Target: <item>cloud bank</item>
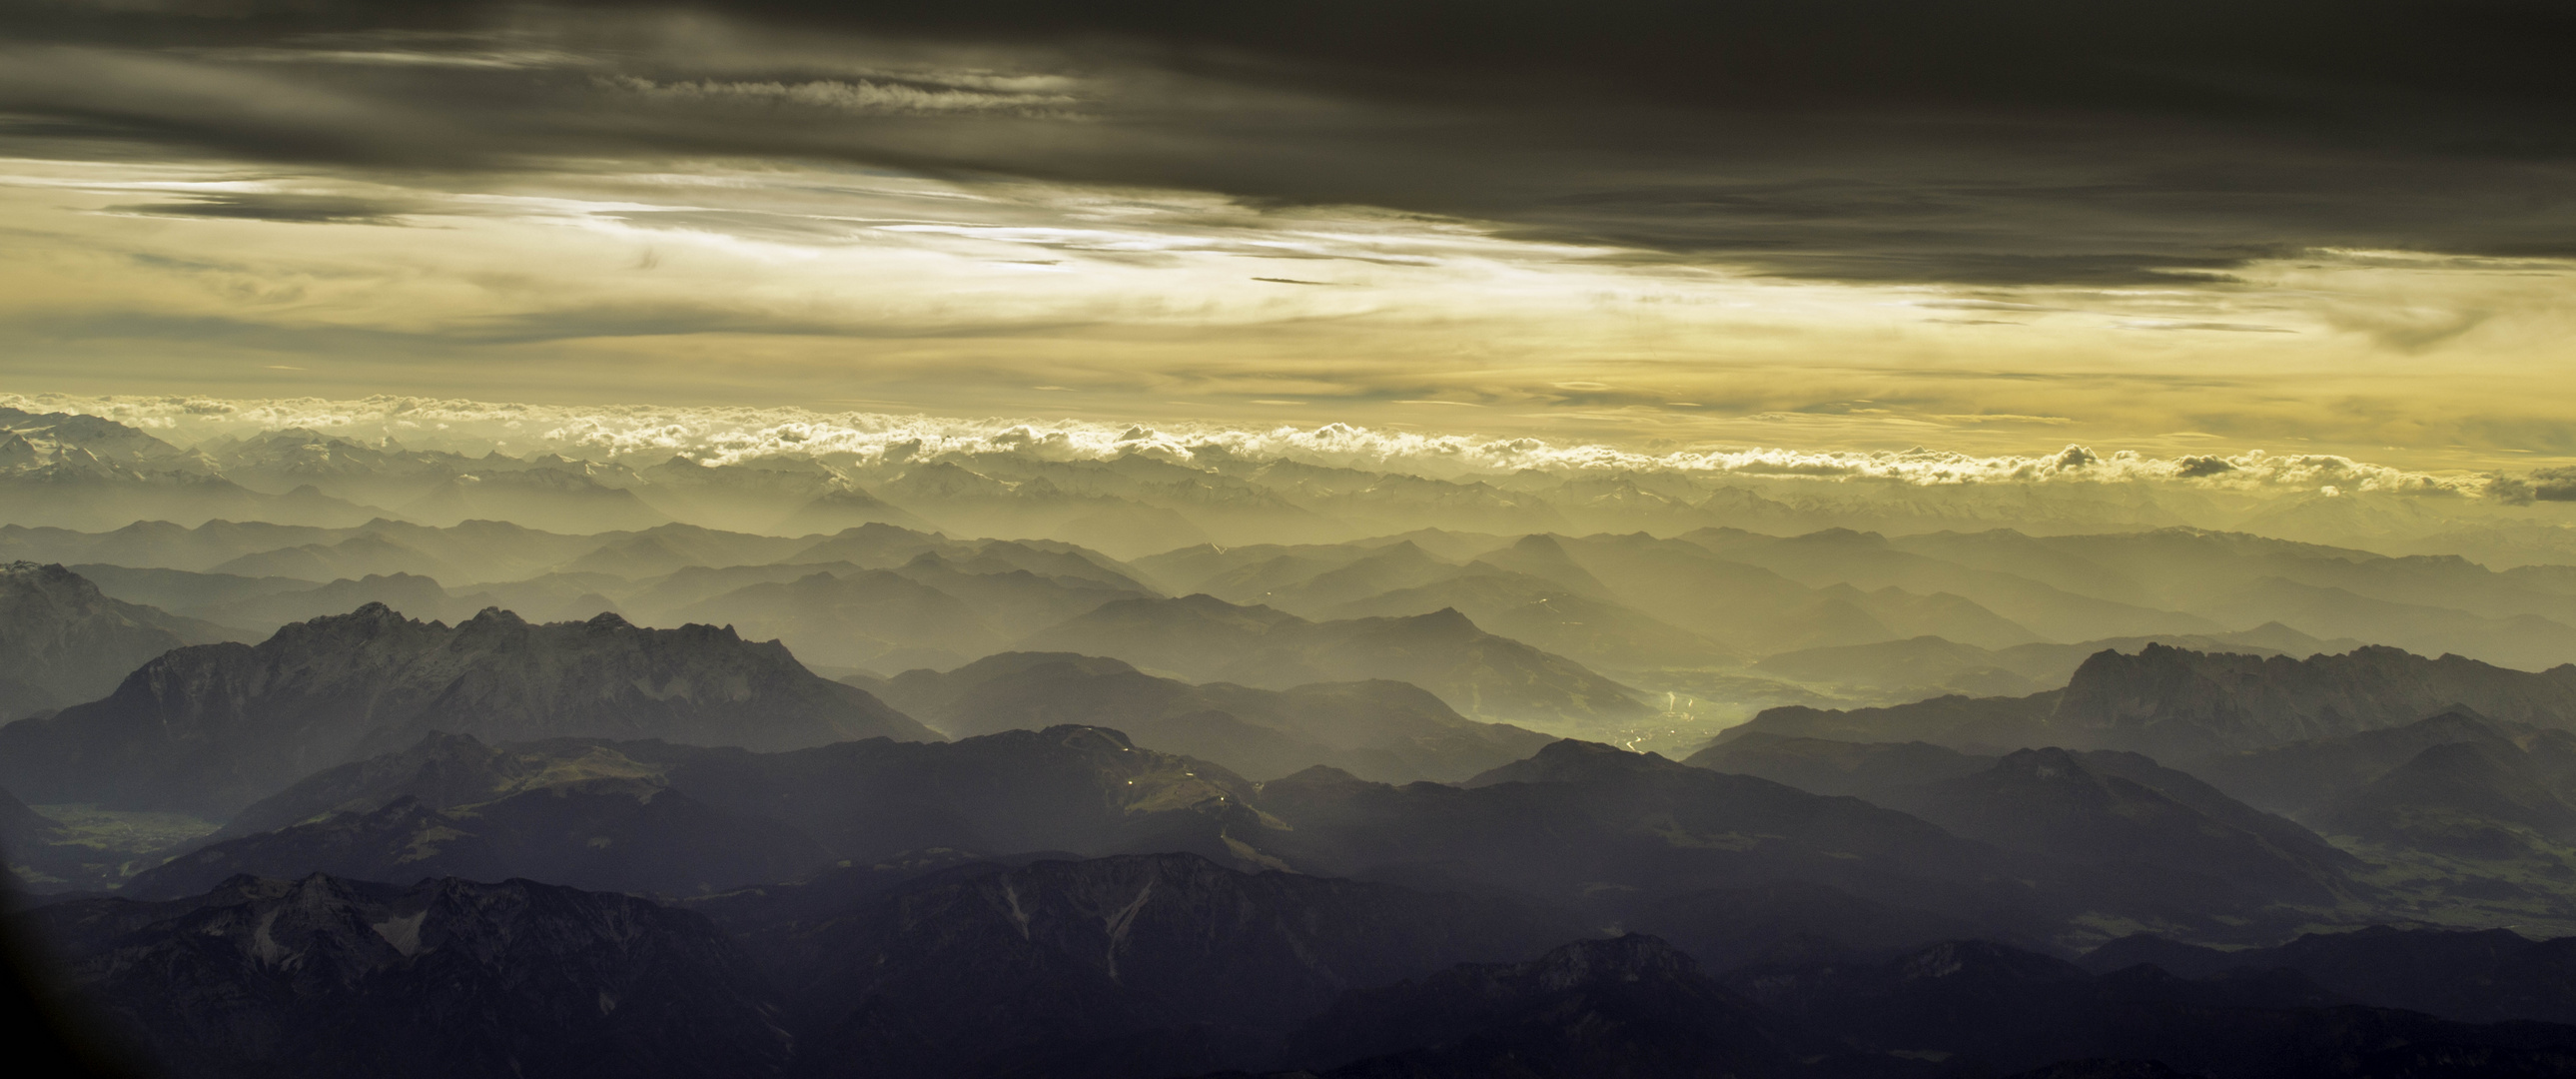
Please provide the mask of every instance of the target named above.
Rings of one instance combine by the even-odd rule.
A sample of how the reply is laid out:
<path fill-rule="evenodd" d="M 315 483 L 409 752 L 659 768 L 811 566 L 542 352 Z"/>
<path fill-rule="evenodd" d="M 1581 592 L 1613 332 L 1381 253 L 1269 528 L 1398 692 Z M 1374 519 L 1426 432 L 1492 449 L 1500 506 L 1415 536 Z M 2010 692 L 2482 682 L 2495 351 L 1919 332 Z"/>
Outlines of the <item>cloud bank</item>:
<path fill-rule="evenodd" d="M 2169 483 L 2248 493 L 2365 492 L 2435 496 L 2492 494 L 2510 501 L 2568 500 L 2567 475 L 2553 471 L 2529 479 L 2417 472 L 2331 455 L 2248 452 L 2231 456 L 2161 456 L 2072 445 L 2048 455 L 1977 455 L 1940 450 L 1858 451 L 1753 447 L 1642 451 L 1605 444 L 1375 429 L 1343 423 L 1246 428 L 1221 425 L 950 417 L 777 408 L 613 406 L 582 407 L 382 396 L 357 400 L 106 397 L 0 394 L 0 407 L 97 416 L 140 428 L 183 445 L 280 429 L 307 429 L 338 437 L 465 453 L 552 454 L 594 459 L 687 457 L 707 465 L 785 457 L 873 463 L 945 455 L 1012 454 L 1053 461 L 1105 460 L 1138 453 L 1176 461 L 1277 460 L 1453 479 L 1497 476 L 1532 470 L 1570 474 L 1672 473 L 1710 478 L 1882 481 L 1920 486 Z"/>

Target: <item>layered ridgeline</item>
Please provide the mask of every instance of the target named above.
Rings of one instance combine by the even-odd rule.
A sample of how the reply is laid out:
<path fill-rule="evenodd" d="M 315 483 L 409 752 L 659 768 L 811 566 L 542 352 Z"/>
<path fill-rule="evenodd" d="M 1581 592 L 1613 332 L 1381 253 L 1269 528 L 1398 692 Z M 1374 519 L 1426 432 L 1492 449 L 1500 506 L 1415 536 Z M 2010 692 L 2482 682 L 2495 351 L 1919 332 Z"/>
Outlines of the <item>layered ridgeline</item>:
<path fill-rule="evenodd" d="M 0 565 L 0 723 L 106 695 L 133 669 L 174 648 L 234 639 L 235 634 L 216 625 L 105 596 L 92 582 L 58 564 L 44 565 L 21 561 Z"/>
<path fill-rule="evenodd" d="M 256 1074 L 434 1079 L 475 1076 L 773 1076 L 786 1074 L 795 1048 L 759 971 L 705 918 L 640 899 L 517 880 L 492 885 L 446 878 L 404 887 L 311 875 L 295 881 L 239 878 L 188 898 L 148 903 L 122 899 L 77 899 L 18 916 L 18 927 L 39 934 L 68 962 L 57 992 L 107 1020 L 105 1044 L 152 1074 L 208 1079 Z"/>
<path fill-rule="evenodd" d="M 68 960 L 62 992 L 95 1010 L 136 1062 L 173 1076 L 659 1076 L 901 1075 L 951 1079 L 1036 1075 L 1073 1079 L 1279 1071 L 1343 1077 L 1632 1076 L 1642 1079 L 1905 1079 L 2009 1073 L 2061 1063 L 2057 1075 L 2563 1074 L 2576 1060 L 2576 1028 L 2546 1023 L 2567 1005 L 2551 967 L 2566 949 L 2501 934 L 2374 931 L 2231 954 L 2132 937 L 2073 962 L 1984 940 L 1932 940 L 1865 956 L 1785 956 L 1713 968 L 1653 936 L 1605 936 L 1509 903 L 1353 881 L 1229 869 L 1187 854 L 1081 860 L 919 860 L 862 867 L 825 884 L 706 897 L 678 911 L 640 899 L 517 881 L 494 885 L 435 878 L 405 888 L 313 875 L 293 881 L 239 877 L 176 900 L 79 899 L 14 915 Z"/>
<path fill-rule="evenodd" d="M 1834 712 L 1775 708 L 1690 758 L 1694 763 L 1902 807 L 1965 834 L 2007 843 L 2057 832 L 2045 847 L 2072 854 L 2094 844 L 2156 852 L 2183 874 L 2227 864 L 2249 869 L 2259 848 L 2276 864 L 2340 892 L 2325 868 L 2353 869 L 2348 855 L 2325 858 L 2316 837 L 2330 835 L 2375 862 L 2403 862 L 2412 868 L 2381 880 L 2420 894 L 2412 911 L 2429 917 L 2453 901 L 2557 921 L 2574 914 L 2564 884 L 2576 863 L 2576 666 L 2531 674 L 2449 656 L 2432 661 L 2383 647 L 2301 660 L 2196 653 L 2153 646 L 2132 657 L 2106 652 L 2087 662 L 2066 691 L 2013 699 L 1943 698 L 1895 708 Z M 2003 772 L 2017 768 L 2028 778 L 2050 777 L 2057 796 L 2004 797 Z M 2199 822 L 2122 790 L 2123 779 L 2214 819 Z M 2119 750 L 2017 749 L 2006 756 L 2001 747 L 2147 747 L 2191 776 Z M 2158 820 L 2174 824 L 2161 839 L 2150 833 Z"/>
<path fill-rule="evenodd" d="M 1852 936 L 1868 941 L 1899 925 L 2037 941 L 2094 937 L 2089 921 L 2180 926 L 2202 939 L 2234 941 L 2313 921 L 2351 892 L 2331 851 L 2317 852 L 2252 826 L 2158 845 L 1970 839 L 1906 813 L 1587 743 L 1560 742 L 1461 786 L 1373 784 L 1321 766 L 1258 785 L 1211 764 L 1135 746 L 1113 730 L 1066 726 L 927 743 L 866 740 L 777 753 L 585 739 L 492 745 L 466 736 L 435 735 L 404 751 L 326 770 L 250 808 L 206 842 L 132 878 L 125 890 L 141 896 L 185 895 L 240 873 L 287 877 L 316 870 L 365 879 L 440 873 L 495 878 L 525 875 L 588 887 L 694 896 L 939 850 L 990 857 L 1049 850 L 1085 856 L 1184 850 L 1244 869 L 1273 868 L 1524 898 L 1699 940 Z M 2235 820 L 2224 805 L 2147 828 L 2150 836 Z M 1712 906 L 1749 912 L 1722 927 L 1700 912 Z M 2164 803 L 2142 794 L 2099 815 Z"/>
<path fill-rule="evenodd" d="M 781 639 L 808 663 L 897 671 L 916 666 L 954 667 L 1112 600 L 1160 595 L 1113 560 L 1074 545 L 1042 540 L 960 540 L 880 523 L 792 539 L 671 524 L 638 531 L 566 536 L 488 520 L 439 529 L 379 519 L 357 529 L 334 530 L 213 522 L 192 530 L 145 523 L 99 536 L 0 528 L 0 547 L 64 555 L 111 595 L 224 625 L 265 629 L 379 602 L 418 617 L 459 621 L 495 605 L 538 621 L 579 620 L 610 611 L 643 625 L 731 624 L 748 637 Z"/>
<path fill-rule="evenodd" d="M 1074 724 L 1116 727 L 1145 746 L 1213 761 L 1241 774 L 1273 778 L 1321 764 L 1377 781 L 1459 781 L 1535 752 L 1556 739 L 1517 727 L 1466 720 L 1436 695 L 1409 683 L 1387 680 L 1317 683 L 1273 691 L 1220 682 L 1203 686 L 1144 674 L 1120 660 L 1063 653 L 1001 653 L 944 673 L 924 669 L 860 683 L 897 707 L 955 737 Z"/>
<path fill-rule="evenodd" d="M 35 802 L 94 802 L 117 808 L 182 810 L 224 816 L 314 771 L 412 744 L 433 730 L 499 739 L 563 736 L 661 738 L 683 743 L 781 749 L 869 737 L 935 739 L 937 735 L 859 689 L 814 676 L 777 643 L 745 641 L 731 630 L 700 625 L 671 630 L 640 629 L 610 614 L 581 623 L 533 625 L 505 611 L 489 610 L 459 625 L 411 620 L 380 605 L 287 627 L 258 645 L 218 644 L 177 649 L 136 669 L 108 697 L 0 728 L 0 784 Z"/>
<path fill-rule="evenodd" d="M 1578 724 L 1617 723 L 1649 714 L 1634 691 L 1563 657 L 1484 631 L 1454 609 L 1403 618 L 1369 618 L 1314 622 L 1264 606 L 1242 607 L 1202 594 L 1175 599 L 1117 601 L 1020 641 L 1018 649 L 1108 655 L 1149 670 L 1170 672 L 1191 680 L 1283 689 L 1314 683 L 1385 679 L 1412 683 L 1434 693 L 1462 714 L 1499 720 Z"/>
<path fill-rule="evenodd" d="M 1979 751 L 2051 745 L 2132 750 L 2175 762 L 2400 726 L 2462 704 L 2495 719 L 2559 728 L 2576 724 L 2576 663 L 2533 674 L 2454 656 L 2430 659 L 2378 646 L 2302 659 L 2196 652 L 2152 644 L 2133 655 L 2104 650 L 2084 662 L 2065 689 L 2018 698 L 1977 699 L 1949 697 L 1895 707 L 1840 711 L 1795 706 L 1771 709 L 1720 738 L 1729 739 L 1756 732 L 1863 742 L 1924 741 Z"/>
<path fill-rule="evenodd" d="M 315 870 L 368 879 L 442 872 L 491 879 L 525 876 L 609 889 L 695 894 L 726 887 L 798 880 L 837 861 L 865 863 L 929 849 L 999 855 L 1048 850 L 1087 856 L 1186 850 L 1250 867 L 1275 862 L 1260 851 L 1279 829 L 1249 808 L 1253 785 L 1210 764 L 1135 747 L 1115 731 L 1061 726 L 930 744 L 871 739 L 777 753 L 585 738 L 490 746 L 469 735 L 433 735 L 402 751 L 328 769 L 248 808 L 205 844 L 135 878 L 125 889 L 138 895 L 184 895 L 240 872 L 287 877 Z"/>

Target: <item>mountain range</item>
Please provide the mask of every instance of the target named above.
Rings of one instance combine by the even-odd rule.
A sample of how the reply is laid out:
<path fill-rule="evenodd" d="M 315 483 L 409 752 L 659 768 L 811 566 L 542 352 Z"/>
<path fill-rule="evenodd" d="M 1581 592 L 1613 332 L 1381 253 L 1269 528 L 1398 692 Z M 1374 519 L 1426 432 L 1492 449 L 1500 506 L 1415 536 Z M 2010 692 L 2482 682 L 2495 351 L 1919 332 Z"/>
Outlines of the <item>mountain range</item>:
<path fill-rule="evenodd" d="M 2498 719 L 2558 728 L 2576 725 L 2576 663 L 2533 674 L 2449 655 L 2431 660 L 2382 645 L 2300 659 L 2189 651 L 2151 643 L 2133 655 L 2107 650 L 2089 656 L 2064 689 L 2017 698 L 1972 699 L 1953 696 L 1889 708 L 1841 711 L 1789 706 L 1764 712 L 1726 737 L 1759 732 L 1860 741 L 1929 741 L 1965 749 L 2018 748 L 2045 744 L 2133 750 L 2180 761 L 2400 726 L 2461 704 Z"/>
<path fill-rule="evenodd" d="M 1556 739 L 1517 727 L 1464 719 L 1434 694 L 1409 683 L 1389 680 L 1309 684 L 1276 691 L 1224 683 L 1200 685 L 1143 674 L 1121 660 L 1061 653 L 1000 653 L 944 673 L 920 668 L 887 680 L 852 680 L 953 738 L 1071 724 L 1116 726 L 1142 745 L 1208 760 L 1245 775 L 1276 777 L 1321 763 L 1383 782 L 1462 780 L 1536 751 Z"/>
<path fill-rule="evenodd" d="M 729 630 L 697 625 L 666 631 L 637 628 L 610 614 L 582 623 L 533 624 L 494 609 L 456 626 L 410 620 L 380 604 L 287 627 L 257 646 L 231 643 L 176 649 L 135 670 L 108 697 L 0 728 L 0 784 L 39 801 L 88 801 L 135 809 L 162 808 L 228 814 L 316 770 L 412 743 L 434 729 L 513 739 L 558 736 L 650 737 L 776 749 L 873 736 L 933 738 L 937 735 L 858 689 L 811 675 L 778 644 L 747 642 Z"/>
<path fill-rule="evenodd" d="M 1201 594 L 1176 599 L 1116 601 L 1018 642 L 1021 651 L 1076 651 L 1119 658 L 1148 671 L 1170 672 L 1194 681 L 1227 682 L 1277 690 L 1318 682 L 1384 679 L 1411 683 L 1433 693 L 1467 716 L 1580 725 L 1621 722 L 1647 713 L 1633 691 L 1570 660 L 1485 632 L 1454 609 L 1406 618 L 1371 618 L 1314 622 L 1263 606 L 1242 607 Z"/>

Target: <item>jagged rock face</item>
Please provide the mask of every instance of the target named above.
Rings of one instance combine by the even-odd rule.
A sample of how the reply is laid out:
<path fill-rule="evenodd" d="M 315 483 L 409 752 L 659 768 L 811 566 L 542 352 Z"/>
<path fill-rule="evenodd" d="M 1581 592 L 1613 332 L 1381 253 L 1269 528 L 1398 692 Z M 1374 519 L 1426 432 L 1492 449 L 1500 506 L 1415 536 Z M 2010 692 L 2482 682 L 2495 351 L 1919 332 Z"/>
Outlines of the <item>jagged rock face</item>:
<path fill-rule="evenodd" d="M 1384 886 L 1279 873 L 1245 874 L 1187 855 L 1154 855 L 1040 864 L 932 879 L 899 890 L 870 909 L 803 931 L 813 964 L 792 995 L 830 1035 L 811 1051 L 824 1074 L 941 1076 L 1037 1074 L 1066 1077 L 1183 1074 L 1262 1062 L 1288 1029 L 1350 988 L 1385 984 L 1471 959 L 1509 959 L 1528 954 L 1567 930 L 1510 907 Z"/>
<path fill-rule="evenodd" d="M 350 614 L 285 627 L 262 645 L 212 645 L 175 651 L 136 670 L 111 696 L 48 718 L 0 727 L 0 781 L 42 801 L 94 801 L 116 806 L 229 814 L 315 770 L 412 744 L 432 730 L 469 733 L 491 740 L 573 736 L 644 738 L 780 750 L 864 737 L 933 738 L 937 736 L 864 692 L 813 676 L 778 645 L 744 642 L 729 630 L 701 626 L 649 631 L 607 614 L 586 622 L 536 626 L 496 609 L 454 627 L 410 620 L 372 603 Z"/>
<path fill-rule="evenodd" d="M 22 561 L 0 565 L 0 722 L 101 697 L 112 691 L 129 672 L 164 653 L 187 645 L 224 639 L 217 627 L 104 596 L 93 583 L 60 565 L 42 565 Z"/>
<path fill-rule="evenodd" d="M 794 1045 L 742 954 L 701 917 L 632 898 L 520 881 L 492 884 L 434 879 L 409 888 L 346 881 L 317 874 L 297 882 L 239 877 L 200 897 L 165 903 L 78 899 L 23 916 L 68 958 L 67 989 L 111 1017 L 127 1045 L 164 1075 L 183 1077 L 307 1076 L 358 1079 L 516 1079 L 537 1076 L 770 1076 L 784 1074 Z"/>
<path fill-rule="evenodd" d="M 2345 654 L 2300 660 L 2192 652 L 2151 644 L 2134 656 L 2106 651 L 2087 659 L 2065 691 L 2050 724 L 2074 745 L 2133 749 L 2170 760 L 2349 734 L 2407 724 L 2462 703 L 2490 718 L 2564 728 L 2576 722 L 2576 664 L 2537 673 L 2510 670 L 2455 656 L 2427 659 L 2394 648 L 2371 646 Z"/>
<path fill-rule="evenodd" d="M 1529 963 L 1459 966 L 1413 982 L 1349 994 L 1299 1032 L 1293 1057 L 1331 1077 L 1399 1075 L 1432 1079 L 1514 1075 L 1665 1077 L 1715 1077 L 1785 1072 L 1799 1040 L 1786 1023 L 1706 977 L 1690 959 L 1654 937 L 1632 936 L 1564 945 Z"/>

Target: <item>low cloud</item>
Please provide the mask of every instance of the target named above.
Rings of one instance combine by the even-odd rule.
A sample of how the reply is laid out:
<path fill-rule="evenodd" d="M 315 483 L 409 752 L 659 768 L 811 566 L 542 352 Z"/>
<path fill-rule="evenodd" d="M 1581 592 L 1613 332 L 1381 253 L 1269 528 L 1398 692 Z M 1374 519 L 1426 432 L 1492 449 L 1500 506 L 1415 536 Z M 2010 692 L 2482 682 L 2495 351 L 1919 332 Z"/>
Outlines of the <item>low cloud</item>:
<path fill-rule="evenodd" d="M 568 406 L 389 396 L 352 400 L 80 397 L 0 394 L 0 407 L 95 414 L 186 441 L 288 427 L 464 452 L 556 453 L 595 458 L 681 454 L 712 464 L 782 456 L 873 461 L 919 454 L 1004 452 L 1057 461 L 1100 460 L 1137 452 L 1185 461 L 1213 452 L 1225 458 L 1279 459 L 1443 477 L 1505 475 L 1532 469 L 1567 472 L 1664 472 L 1723 477 L 1891 482 L 1921 486 L 2134 483 L 2178 483 L 2268 494 L 2321 490 L 2421 495 L 2483 494 L 2510 500 L 2576 500 L 2576 469 L 2554 470 L 2521 480 L 2415 472 L 2334 455 L 2250 453 L 2166 457 L 2073 444 L 2043 455 L 1976 455 L 1921 447 L 1900 451 L 1840 451 L 1781 447 L 1647 452 L 1605 444 L 1373 428 L 1344 423 L 1250 427 L 1217 424 L 1054 421 L 740 407 Z M 1265 404 L 1294 405 L 1303 401 L 1264 398 Z"/>

